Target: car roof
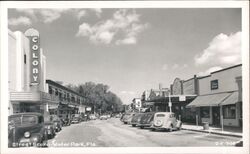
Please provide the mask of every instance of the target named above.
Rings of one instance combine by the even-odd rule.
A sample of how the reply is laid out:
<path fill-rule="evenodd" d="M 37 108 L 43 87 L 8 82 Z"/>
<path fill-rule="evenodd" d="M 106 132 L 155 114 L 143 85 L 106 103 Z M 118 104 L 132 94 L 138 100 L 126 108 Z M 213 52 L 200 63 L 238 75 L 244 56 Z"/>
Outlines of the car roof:
<path fill-rule="evenodd" d="M 13 116 L 28 115 L 32 115 L 41 116 L 43 115 L 41 113 L 33 112 L 27 112 L 23 113 L 16 113 L 12 115 L 10 115 L 10 117 Z"/>

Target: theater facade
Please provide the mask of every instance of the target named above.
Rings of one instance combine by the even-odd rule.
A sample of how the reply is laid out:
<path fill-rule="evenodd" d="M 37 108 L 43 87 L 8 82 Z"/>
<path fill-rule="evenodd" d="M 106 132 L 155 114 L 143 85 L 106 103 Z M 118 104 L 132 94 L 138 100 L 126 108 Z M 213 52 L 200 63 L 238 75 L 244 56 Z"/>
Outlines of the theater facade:
<path fill-rule="evenodd" d="M 52 114 L 58 114 L 62 113 L 67 114 L 85 112 L 84 100 L 82 96 L 76 92 L 69 89 L 51 80 L 46 80 L 46 58 L 44 54 L 41 46 L 43 42 L 40 42 L 40 35 L 38 31 L 32 28 L 27 30 L 24 34 L 19 31 L 13 32 L 9 30 L 8 33 L 8 75 L 9 97 L 8 112 L 10 116 L 15 113 L 26 112 L 39 112 L 45 114 L 49 113 Z"/>

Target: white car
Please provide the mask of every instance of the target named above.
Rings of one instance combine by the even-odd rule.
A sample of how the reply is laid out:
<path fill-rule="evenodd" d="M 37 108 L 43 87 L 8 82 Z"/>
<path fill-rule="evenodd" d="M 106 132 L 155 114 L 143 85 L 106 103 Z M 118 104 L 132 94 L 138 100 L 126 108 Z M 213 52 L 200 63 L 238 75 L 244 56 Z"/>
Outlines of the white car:
<path fill-rule="evenodd" d="M 102 120 L 107 120 L 108 118 L 108 116 L 106 115 L 102 115 L 102 117 L 101 115 L 99 119 Z"/>
<path fill-rule="evenodd" d="M 92 115 L 89 115 L 90 120 L 96 120 L 97 118 L 94 114 L 90 114 Z"/>
<path fill-rule="evenodd" d="M 157 112 L 156 114 L 155 112 L 153 124 L 151 127 L 151 128 L 153 131 L 156 130 L 168 130 L 170 131 L 175 130 L 179 130 L 181 129 L 181 125 L 182 125 L 181 121 L 177 120 L 174 113 L 170 112 Z"/>

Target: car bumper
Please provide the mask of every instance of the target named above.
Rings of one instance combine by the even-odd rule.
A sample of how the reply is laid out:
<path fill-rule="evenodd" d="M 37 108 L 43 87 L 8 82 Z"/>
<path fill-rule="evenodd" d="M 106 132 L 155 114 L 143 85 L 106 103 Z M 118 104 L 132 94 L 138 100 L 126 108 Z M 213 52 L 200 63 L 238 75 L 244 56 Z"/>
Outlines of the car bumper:
<path fill-rule="evenodd" d="M 137 124 L 138 127 L 151 127 L 153 125 L 149 124 Z"/>

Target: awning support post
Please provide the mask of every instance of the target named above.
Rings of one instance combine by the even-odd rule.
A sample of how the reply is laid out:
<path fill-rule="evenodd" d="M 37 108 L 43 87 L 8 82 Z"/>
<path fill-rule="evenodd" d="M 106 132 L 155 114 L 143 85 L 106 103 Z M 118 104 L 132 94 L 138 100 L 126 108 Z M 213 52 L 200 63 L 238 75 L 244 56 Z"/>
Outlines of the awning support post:
<path fill-rule="evenodd" d="M 223 115 L 221 115 L 221 121 L 222 133 L 224 130 L 224 126 Z"/>
<path fill-rule="evenodd" d="M 198 115 L 196 115 L 196 126 L 198 126 Z"/>

